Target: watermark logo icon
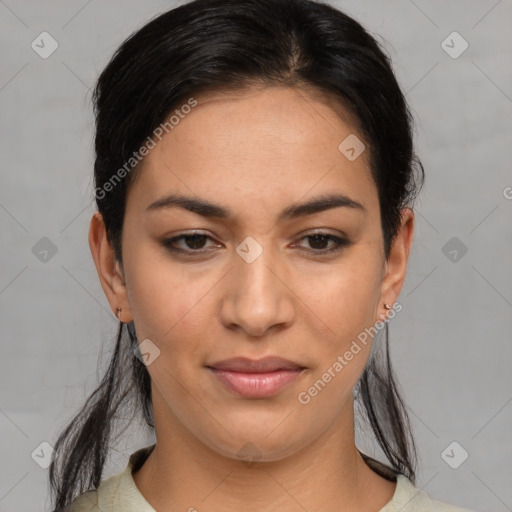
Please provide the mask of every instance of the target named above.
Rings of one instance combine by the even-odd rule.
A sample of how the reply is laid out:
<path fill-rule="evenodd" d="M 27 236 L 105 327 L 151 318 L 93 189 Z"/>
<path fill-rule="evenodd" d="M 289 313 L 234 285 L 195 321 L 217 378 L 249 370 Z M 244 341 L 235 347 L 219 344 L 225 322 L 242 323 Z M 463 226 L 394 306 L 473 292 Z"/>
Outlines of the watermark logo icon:
<path fill-rule="evenodd" d="M 364 143 L 354 134 L 350 134 L 339 144 L 338 149 L 349 161 L 353 161 L 357 159 L 364 151 L 366 147 Z"/>
<path fill-rule="evenodd" d="M 239 451 L 237 454 L 237 458 L 243 462 L 246 466 L 251 467 L 255 465 L 262 457 L 262 453 L 253 443 L 247 442 Z"/>
<path fill-rule="evenodd" d="M 441 454 L 441 458 L 453 469 L 457 469 L 459 467 L 465 462 L 469 455 L 467 451 L 458 443 L 458 442 L 454 441 L 445 448 Z"/>
<path fill-rule="evenodd" d="M 57 246 L 48 238 L 43 236 L 32 248 L 32 252 L 41 262 L 46 263 L 57 253 Z"/>
<path fill-rule="evenodd" d="M 252 263 L 262 254 L 263 250 L 261 246 L 254 238 L 250 236 L 246 238 L 237 246 L 236 251 L 247 263 Z"/>
<path fill-rule="evenodd" d="M 134 350 L 134 355 L 142 362 L 147 366 L 151 364 L 159 357 L 161 352 L 154 342 L 149 339 L 144 339 Z"/>
<path fill-rule="evenodd" d="M 31 43 L 31 47 L 42 59 L 46 59 L 50 57 L 57 49 L 59 44 L 48 32 L 44 31 L 36 37 Z"/>
<path fill-rule="evenodd" d="M 443 40 L 441 44 L 441 48 L 453 59 L 457 59 L 466 51 L 469 46 L 468 42 L 464 39 L 460 33 L 453 31 Z"/>
<path fill-rule="evenodd" d="M 442 247 L 441 251 L 448 259 L 454 263 L 456 263 L 460 261 L 468 251 L 468 248 L 458 237 L 454 236 Z"/>
<path fill-rule="evenodd" d="M 31 454 L 32 459 L 38 464 L 41 468 L 46 469 L 50 466 L 52 458 L 54 452 L 54 448 L 47 442 L 45 441 L 40 443 L 36 448 Z"/>

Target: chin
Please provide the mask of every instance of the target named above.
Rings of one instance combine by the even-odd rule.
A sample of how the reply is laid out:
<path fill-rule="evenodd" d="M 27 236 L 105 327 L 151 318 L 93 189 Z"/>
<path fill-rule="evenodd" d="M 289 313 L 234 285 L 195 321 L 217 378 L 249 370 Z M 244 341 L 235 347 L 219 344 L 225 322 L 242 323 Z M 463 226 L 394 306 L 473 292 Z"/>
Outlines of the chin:
<path fill-rule="evenodd" d="M 298 452 L 308 444 L 307 440 L 301 437 L 301 433 L 295 428 L 291 431 L 285 428 L 280 431 L 265 428 L 258 427 L 254 424 L 252 427 L 232 428 L 228 431 L 233 435 L 231 436 L 222 430 L 222 438 L 203 438 L 202 440 L 210 449 L 227 458 L 246 462 L 246 465 L 251 466 L 258 462 L 272 462 L 284 459 Z"/>

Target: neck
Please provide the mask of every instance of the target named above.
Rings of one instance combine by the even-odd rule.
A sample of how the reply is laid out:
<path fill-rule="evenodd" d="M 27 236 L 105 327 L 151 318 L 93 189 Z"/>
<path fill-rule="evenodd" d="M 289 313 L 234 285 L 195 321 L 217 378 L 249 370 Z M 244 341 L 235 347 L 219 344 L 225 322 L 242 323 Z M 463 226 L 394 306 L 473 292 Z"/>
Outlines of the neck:
<path fill-rule="evenodd" d="M 156 511 L 211 510 L 259 512 L 265 511 L 294 512 L 298 510 L 353 511 L 379 510 L 392 499 L 396 484 L 380 476 L 367 466 L 356 447 L 354 435 L 353 401 L 351 400 L 337 423 L 306 447 L 285 458 L 268 462 L 245 462 L 221 455 L 190 434 L 167 409 L 160 407 L 154 410 L 166 411 L 165 415 L 155 415 L 155 426 L 157 434 L 156 446 L 144 464 L 133 476 L 136 485 L 145 498 Z"/>

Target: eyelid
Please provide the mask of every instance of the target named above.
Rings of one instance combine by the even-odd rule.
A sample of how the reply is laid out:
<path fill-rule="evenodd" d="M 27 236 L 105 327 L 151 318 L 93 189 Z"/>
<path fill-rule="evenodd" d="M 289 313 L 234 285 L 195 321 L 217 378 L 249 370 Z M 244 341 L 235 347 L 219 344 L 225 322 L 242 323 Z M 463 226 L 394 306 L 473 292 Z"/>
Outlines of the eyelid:
<path fill-rule="evenodd" d="M 301 232 L 295 236 L 302 237 L 306 236 L 323 235 L 327 235 L 345 239 L 348 240 L 348 236 L 344 231 L 340 230 L 333 230 L 329 228 L 313 228 L 311 229 L 307 229 Z"/>

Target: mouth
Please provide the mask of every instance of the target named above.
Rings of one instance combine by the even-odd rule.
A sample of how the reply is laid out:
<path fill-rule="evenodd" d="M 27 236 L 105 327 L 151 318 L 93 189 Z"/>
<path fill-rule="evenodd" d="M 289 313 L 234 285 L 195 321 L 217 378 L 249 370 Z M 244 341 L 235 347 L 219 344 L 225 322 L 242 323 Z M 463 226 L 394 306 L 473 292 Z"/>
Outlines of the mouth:
<path fill-rule="evenodd" d="M 208 369 L 219 383 L 235 394 L 247 398 L 265 398 L 275 395 L 300 376 L 306 368 L 294 362 L 277 357 L 268 357 L 258 360 L 252 360 L 248 358 L 238 357 L 207 365 Z"/>

